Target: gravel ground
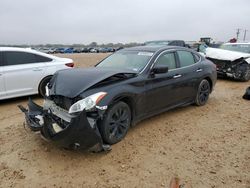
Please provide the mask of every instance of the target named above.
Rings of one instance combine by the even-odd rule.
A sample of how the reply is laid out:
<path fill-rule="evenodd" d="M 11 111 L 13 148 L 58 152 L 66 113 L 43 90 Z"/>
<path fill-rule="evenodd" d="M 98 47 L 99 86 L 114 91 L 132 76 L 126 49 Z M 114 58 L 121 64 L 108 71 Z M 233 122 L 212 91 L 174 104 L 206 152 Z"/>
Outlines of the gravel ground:
<path fill-rule="evenodd" d="M 171 177 L 179 177 L 183 185 L 196 188 L 209 187 L 241 188 L 250 187 L 250 102 L 242 99 L 242 96 L 250 82 L 237 82 L 229 80 L 219 80 L 207 104 L 202 107 L 191 106 L 175 109 L 143 121 L 129 131 L 125 139 L 112 147 L 112 152 L 95 154 L 81 151 L 68 151 L 57 147 L 43 140 L 39 136 L 24 128 L 24 115 L 17 109 L 16 104 L 26 104 L 28 97 L 1 101 L 0 109 L 0 187 L 122 187 L 168 187 Z M 66 56 L 74 59 L 77 65 L 83 67 L 93 65 L 108 54 L 72 54 Z M 42 103 L 42 99 L 34 95 L 35 102 Z"/>

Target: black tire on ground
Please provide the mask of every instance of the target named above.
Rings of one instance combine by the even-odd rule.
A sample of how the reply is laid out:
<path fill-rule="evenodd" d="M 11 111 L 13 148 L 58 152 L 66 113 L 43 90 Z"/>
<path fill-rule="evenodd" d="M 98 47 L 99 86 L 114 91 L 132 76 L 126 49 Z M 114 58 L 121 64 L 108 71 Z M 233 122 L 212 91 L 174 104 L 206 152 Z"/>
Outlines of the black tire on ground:
<path fill-rule="evenodd" d="M 249 81 L 250 79 L 250 64 L 242 64 L 240 68 L 242 71 L 242 73 L 240 79 L 242 81 Z"/>
<path fill-rule="evenodd" d="M 40 83 L 38 89 L 39 94 L 43 97 L 44 97 L 46 92 L 45 88 L 48 83 L 51 79 L 53 77 L 49 76 L 47 77 L 45 77 Z"/>
<path fill-rule="evenodd" d="M 209 80 L 203 79 L 200 83 L 198 89 L 195 101 L 195 104 L 198 106 L 202 106 L 206 104 L 209 97 L 209 96 L 211 89 L 210 85 L 208 81 Z"/>
<path fill-rule="evenodd" d="M 100 132 L 105 143 L 112 144 L 118 143 L 120 141 L 125 137 L 127 133 L 131 123 L 131 110 L 127 103 L 120 101 L 111 106 L 106 113 L 104 118 L 100 123 Z"/>

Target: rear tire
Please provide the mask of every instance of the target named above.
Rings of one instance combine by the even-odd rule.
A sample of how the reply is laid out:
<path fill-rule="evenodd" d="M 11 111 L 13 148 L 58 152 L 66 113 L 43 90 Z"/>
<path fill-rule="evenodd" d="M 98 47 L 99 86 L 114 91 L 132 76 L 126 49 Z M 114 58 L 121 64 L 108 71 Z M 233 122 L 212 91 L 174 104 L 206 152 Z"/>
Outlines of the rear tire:
<path fill-rule="evenodd" d="M 45 77 L 40 83 L 38 89 L 39 94 L 43 97 L 45 97 L 46 91 L 46 89 L 45 88 L 47 84 L 48 84 L 52 77 L 50 75 L 49 77 Z"/>
<path fill-rule="evenodd" d="M 105 143 L 112 144 L 118 143 L 120 141 L 125 137 L 127 133 L 131 123 L 131 111 L 129 106 L 125 103 L 121 101 L 120 101 L 111 106 L 106 113 L 106 114 L 103 120 L 101 121 L 100 126 L 100 132 Z"/>
<path fill-rule="evenodd" d="M 210 92 L 211 92 L 211 88 L 209 83 L 208 80 L 204 79 L 200 82 L 198 89 L 195 101 L 195 104 L 198 106 L 202 106 L 206 104 L 208 100 Z"/>

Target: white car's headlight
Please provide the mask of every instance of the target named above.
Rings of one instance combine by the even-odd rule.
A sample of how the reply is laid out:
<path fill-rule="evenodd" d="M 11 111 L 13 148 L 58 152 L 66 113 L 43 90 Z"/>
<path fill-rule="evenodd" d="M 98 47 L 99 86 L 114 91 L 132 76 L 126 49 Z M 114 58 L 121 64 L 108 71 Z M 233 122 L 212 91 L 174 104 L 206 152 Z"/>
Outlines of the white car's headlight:
<path fill-rule="evenodd" d="M 70 115 L 71 114 L 76 112 L 80 112 L 84 110 L 84 109 L 87 110 L 94 108 L 102 98 L 106 96 L 108 94 L 105 92 L 98 92 L 83 99 L 78 101 L 71 106 L 69 110 Z"/>

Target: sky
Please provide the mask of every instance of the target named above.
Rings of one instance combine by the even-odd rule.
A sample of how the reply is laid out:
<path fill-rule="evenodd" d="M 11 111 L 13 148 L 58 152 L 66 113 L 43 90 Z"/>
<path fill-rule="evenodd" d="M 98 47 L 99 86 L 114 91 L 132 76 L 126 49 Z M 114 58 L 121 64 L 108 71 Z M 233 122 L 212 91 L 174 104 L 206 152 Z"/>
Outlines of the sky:
<path fill-rule="evenodd" d="M 70 0 L 0 0 L 0 44 L 69 44 L 88 44 L 94 41 L 100 44 L 112 42 L 117 43 L 142 42 L 151 40 L 170 39 L 197 40 L 201 37 L 208 36 L 218 41 L 226 41 L 236 36 L 236 28 L 242 29 L 239 38 L 243 39 L 244 28 L 248 30 L 246 39 L 250 42 L 250 0 Z"/>

